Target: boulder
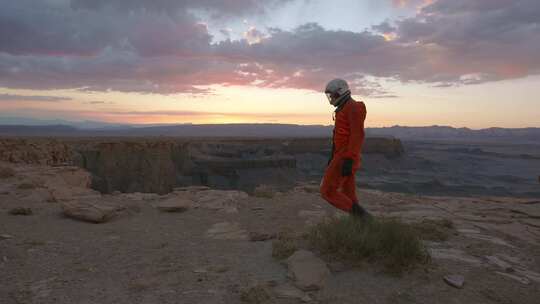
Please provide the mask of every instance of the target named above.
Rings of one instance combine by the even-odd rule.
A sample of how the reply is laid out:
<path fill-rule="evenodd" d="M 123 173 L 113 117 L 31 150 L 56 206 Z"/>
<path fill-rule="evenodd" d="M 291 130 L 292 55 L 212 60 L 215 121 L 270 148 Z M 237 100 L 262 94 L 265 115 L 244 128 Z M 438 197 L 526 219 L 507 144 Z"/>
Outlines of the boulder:
<path fill-rule="evenodd" d="M 101 223 L 106 222 L 112 218 L 116 215 L 115 208 L 110 206 L 101 206 L 95 202 L 85 201 L 82 202 L 78 201 L 71 201 L 62 203 L 62 208 L 64 215 L 71 218 L 83 221 L 95 223 Z"/>
<path fill-rule="evenodd" d="M 298 250 L 291 256 L 286 261 L 288 269 L 288 276 L 294 281 L 294 285 L 304 291 L 318 290 L 324 287 L 326 281 L 330 274 L 330 271 L 324 261 L 315 256 L 312 252 L 304 250 Z"/>

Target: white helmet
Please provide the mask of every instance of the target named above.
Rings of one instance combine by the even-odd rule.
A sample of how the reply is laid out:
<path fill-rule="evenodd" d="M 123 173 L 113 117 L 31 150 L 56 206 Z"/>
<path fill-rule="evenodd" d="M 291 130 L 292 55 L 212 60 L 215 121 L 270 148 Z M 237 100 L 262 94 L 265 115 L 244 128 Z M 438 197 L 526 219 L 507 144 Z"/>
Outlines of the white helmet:
<path fill-rule="evenodd" d="M 346 81 L 342 79 L 333 79 L 326 85 L 325 93 L 331 105 L 337 106 L 343 101 L 350 96 L 350 90 L 348 85 Z"/>

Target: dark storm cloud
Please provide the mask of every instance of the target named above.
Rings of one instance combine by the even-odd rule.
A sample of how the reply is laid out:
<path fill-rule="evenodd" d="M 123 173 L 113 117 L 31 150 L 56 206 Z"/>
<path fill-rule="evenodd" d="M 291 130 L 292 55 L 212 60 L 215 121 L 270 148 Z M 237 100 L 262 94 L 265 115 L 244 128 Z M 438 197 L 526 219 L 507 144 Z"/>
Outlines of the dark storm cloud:
<path fill-rule="evenodd" d="M 227 1 L 119 0 L 74 0 L 14 1 L 0 0 L 0 87 L 43 89 L 63 89 L 136 91 L 140 92 L 209 94 L 208 90 L 199 87 L 215 84 L 230 85 L 253 85 L 272 88 L 286 87 L 319 90 L 330 77 L 344 77 L 350 80 L 357 93 L 374 96 L 388 96 L 387 92 L 368 76 L 431 83 L 436 86 L 479 83 L 538 74 L 540 69 L 540 2 L 536 0 L 439 0 L 423 7 L 416 16 L 373 26 L 371 31 L 358 32 L 327 30 L 314 23 L 304 25 L 292 30 L 271 29 L 264 33 L 253 27 L 246 34 L 245 39 L 215 43 L 206 26 L 191 11 L 204 10 L 217 17 L 236 18 L 246 14 L 259 14 L 286 0 L 265 2 L 252 0 Z M 398 5 L 426 4 L 431 1 L 397 1 Z"/>

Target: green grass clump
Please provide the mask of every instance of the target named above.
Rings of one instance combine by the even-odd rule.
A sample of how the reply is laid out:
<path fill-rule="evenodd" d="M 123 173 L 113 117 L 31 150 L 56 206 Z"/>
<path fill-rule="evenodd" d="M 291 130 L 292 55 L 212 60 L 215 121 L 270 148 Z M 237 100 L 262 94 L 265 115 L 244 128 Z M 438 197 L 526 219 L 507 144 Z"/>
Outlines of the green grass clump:
<path fill-rule="evenodd" d="M 387 219 L 359 220 L 353 217 L 344 217 L 328 220 L 312 228 L 308 235 L 310 243 L 323 253 L 330 257 L 353 262 L 359 262 L 364 261 L 381 263 L 388 273 L 399 274 L 418 264 L 423 264 L 429 262 L 429 256 L 417 231 L 410 225 L 394 219 Z"/>

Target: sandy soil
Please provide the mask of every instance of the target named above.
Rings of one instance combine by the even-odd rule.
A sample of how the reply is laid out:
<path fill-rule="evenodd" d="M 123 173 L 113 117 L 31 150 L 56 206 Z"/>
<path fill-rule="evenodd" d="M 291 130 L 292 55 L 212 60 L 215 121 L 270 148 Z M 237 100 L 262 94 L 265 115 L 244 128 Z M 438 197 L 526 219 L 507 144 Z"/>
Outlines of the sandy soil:
<path fill-rule="evenodd" d="M 236 192 L 205 190 L 178 191 L 165 196 L 146 194 L 120 194 L 103 196 L 86 188 L 84 173 L 76 168 L 0 165 L 14 168 L 16 175 L 0 179 L 0 304 L 25 303 L 240 303 L 243 292 L 256 285 L 267 285 L 271 298 L 268 303 L 301 303 L 300 299 L 277 298 L 274 287 L 290 281 L 285 264 L 272 258 L 272 240 L 253 241 L 253 234 L 275 234 L 285 230 L 299 236 L 317 221 L 341 214 L 324 202 L 315 191 L 316 186 L 302 186 L 285 193 L 277 193 L 273 198 L 255 197 Z M 520 199 L 497 197 L 466 198 L 454 197 L 430 197 L 365 190 L 359 192 L 363 203 L 377 215 L 396 216 L 406 221 L 447 218 L 455 224 L 456 232 L 445 242 L 426 242 L 432 256 L 432 263 L 399 277 L 383 274 L 375 264 L 352 267 L 339 263 L 328 263 L 332 273 L 322 289 L 307 293 L 310 303 L 538 303 L 540 295 L 540 199 Z M 81 201 L 91 196 L 101 204 L 114 207 L 116 216 L 106 223 L 96 224 L 76 220 L 62 215 L 62 201 Z M 155 208 L 161 201 L 190 199 L 194 203 L 186 212 L 166 213 Z M 451 287 L 442 280 L 448 274 L 464 275 L 466 285 L 461 289 Z M 32 215 L 13 215 L 9 212 L 16 207 L 32 208 Z"/>

